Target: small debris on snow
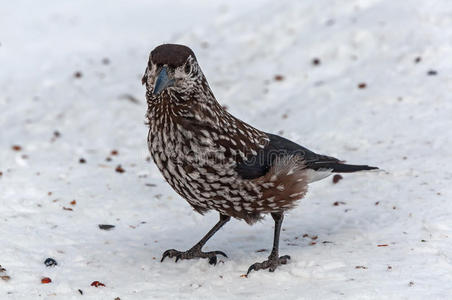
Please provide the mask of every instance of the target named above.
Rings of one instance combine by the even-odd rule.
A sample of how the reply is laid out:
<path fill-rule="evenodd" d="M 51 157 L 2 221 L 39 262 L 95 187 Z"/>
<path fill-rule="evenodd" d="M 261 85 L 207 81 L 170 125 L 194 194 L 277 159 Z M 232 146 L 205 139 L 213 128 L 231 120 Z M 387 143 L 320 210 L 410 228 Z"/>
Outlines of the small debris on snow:
<path fill-rule="evenodd" d="M 342 201 L 341 201 L 337 201 L 332 204 L 335 206 L 344 205 L 347 203 Z"/>
<path fill-rule="evenodd" d="M 367 86 L 367 84 L 365 83 L 359 83 L 358 86 L 359 89 L 365 89 Z"/>
<path fill-rule="evenodd" d="M 124 173 L 125 171 L 122 167 L 121 165 L 118 165 L 115 169 L 116 172 L 120 173 Z"/>
<path fill-rule="evenodd" d="M 355 266 L 355 269 L 368 269 L 368 267 L 364 266 Z"/>
<path fill-rule="evenodd" d="M 55 130 L 53 133 L 53 135 L 51 139 L 51 142 L 53 142 L 62 135 L 60 133 L 58 130 Z"/>
<path fill-rule="evenodd" d="M 274 76 L 274 78 L 275 81 L 283 81 L 284 80 L 284 76 L 282 75 L 278 75 L 280 74 Z"/>
<path fill-rule="evenodd" d="M 99 224 L 98 227 L 102 230 L 107 230 L 107 231 L 112 229 L 116 226 L 115 225 L 103 224 Z"/>
<path fill-rule="evenodd" d="M 47 258 L 48 259 L 45 259 L 44 263 L 47 267 L 51 267 L 59 265 L 58 264 L 56 260 L 52 258 Z"/>
<path fill-rule="evenodd" d="M 41 279 L 41 283 L 44 284 L 48 284 L 52 282 L 52 280 L 48 277 L 44 277 Z"/>
<path fill-rule="evenodd" d="M 105 284 L 102 283 L 98 281 L 94 281 L 89 285 L 96 287 L 96 288 L 100 286 L 105 287 Z"/>
<path fill-rule="evenodd" d="M 320 64 L 321 62 L 319 58 L 315 58 L 312 60 L 312 64 L 315 66 L 321 65 Z"/>
<path fill-rule="evenodd" d="M 13 145 L 12 148 L 12 150 L 17 151 L 21 151 L 22 149 L 22 147 L 18 145 Z"/>

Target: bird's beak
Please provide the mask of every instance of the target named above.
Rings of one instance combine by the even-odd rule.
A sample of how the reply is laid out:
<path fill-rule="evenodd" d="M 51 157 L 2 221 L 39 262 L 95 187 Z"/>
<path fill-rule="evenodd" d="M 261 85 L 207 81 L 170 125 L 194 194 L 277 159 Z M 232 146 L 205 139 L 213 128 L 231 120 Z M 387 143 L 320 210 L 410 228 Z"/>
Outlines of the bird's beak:
<path fill-rule="evenodd" d="M 170 79 L 167 72 L 167 68 L 165 65 L 161 70 L 157 77 L 157 78 L 154 89 L 153 94 L 156 95 L 158 94 L 168 87 L 174 85 L 174 79 Z"/>

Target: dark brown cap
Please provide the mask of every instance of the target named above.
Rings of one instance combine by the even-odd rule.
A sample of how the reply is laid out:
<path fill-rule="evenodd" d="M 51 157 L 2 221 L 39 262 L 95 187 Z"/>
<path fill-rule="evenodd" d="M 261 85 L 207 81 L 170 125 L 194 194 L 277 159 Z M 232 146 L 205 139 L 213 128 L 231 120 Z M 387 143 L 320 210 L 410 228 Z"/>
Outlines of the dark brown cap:
<path fill-rule="evenodd" d="M 182 45 L 174 44 L 163 44 L 156 47 L 151 53 L 151 58 L 153 63 L 159 65 L 167 65 L 173 67 L 177 67 L 183 65 L 186 61 L 189 56 L 192 56 L 196 61 L 196 58 L 192 50 L 186 46 Z"/>

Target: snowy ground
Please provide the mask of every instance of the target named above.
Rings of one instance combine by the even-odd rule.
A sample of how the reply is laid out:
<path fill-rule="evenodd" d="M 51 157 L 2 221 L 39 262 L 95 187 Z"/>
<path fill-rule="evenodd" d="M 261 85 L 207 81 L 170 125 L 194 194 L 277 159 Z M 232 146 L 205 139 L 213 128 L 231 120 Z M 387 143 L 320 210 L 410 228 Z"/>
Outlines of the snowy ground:
<path fill-rule="evenodd" d="M 238 299 L 426 299 L 452 298 L 452 179 L 450 146 L 452 141 L 452 4 L 448 1 L 399 1 L 369 0 L 337 1 L 176 1 L 171 7 L 163 1 L 27 1 L 2 1 L 0 12 L 0 231 L 1 250 L 0 299 Z M 376 164 L 387 172 L 346 175 L 337 185 L 330 178 L 312 185 L 308 197 L 286 216 L 282 234 L 281 253 L 293 256 L 289 264 L 272 273 L 261 271 L 241 278 L 250 264 L 265 259 L 272 244 L 273 224 L 271 217 L 252 227 L 242 222 L 232 221 L 207 244 L 207 249 L 224 251 L 230 256 L 214 268 L 205 261 L 158 262 L 166 248 L 188 249 L 218 220 L 215 213 L 202 217 L 167 186 L 153 163 L 147 162 L 144 89 L 139 83 L 150 49 L 163 42 L 185 43 L 193 48 L 217 98 L 235 115 L 263 130 L 282 134 L 314 150 L 356 163 Z M 57 260 L 57 267 L 46 267 L 43 262 L 48 256 Z M 116 225 L 111 231 L 100 230 L 98 224 Z M 105 287 L 90 287 L 95 280 L 105 283 Z M 50 284 L 41 284 L 42 277 L 52 278 Z M 126 172 L 115 172 L 119 164 Z"/>

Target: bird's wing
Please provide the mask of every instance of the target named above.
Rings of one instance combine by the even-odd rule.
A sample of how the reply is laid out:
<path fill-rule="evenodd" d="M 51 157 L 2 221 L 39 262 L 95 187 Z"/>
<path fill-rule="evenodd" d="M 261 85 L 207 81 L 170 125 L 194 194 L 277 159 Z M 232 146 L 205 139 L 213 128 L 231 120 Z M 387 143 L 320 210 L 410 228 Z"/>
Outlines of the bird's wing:
<path fill-rule="evenodd" d="M 266 174 L 272 166 L 275 158 L 291 155 L 296 155 L 302 158 L 306 168 L 318 171 L 318 170 L 331 169 L 330 165 L 341 163 L 337 158 L 317 154 L 289 140 L 277 135 L 266 133 L 269 138 L 269 142 L 265 148 L 257 153 L 257 155 L 250 157 L 245 161 L 239 162 L 236 167 L 236 170 L 241 177 L 245 179 L 254 179 L 262 176 Z"/>

